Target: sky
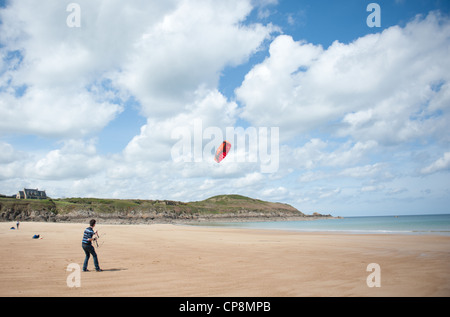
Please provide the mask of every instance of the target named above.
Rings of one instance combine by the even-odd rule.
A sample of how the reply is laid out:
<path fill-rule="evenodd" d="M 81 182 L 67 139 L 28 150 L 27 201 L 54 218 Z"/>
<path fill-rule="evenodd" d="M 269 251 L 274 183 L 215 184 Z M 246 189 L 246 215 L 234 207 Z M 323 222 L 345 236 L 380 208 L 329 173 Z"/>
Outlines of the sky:
<path fill-rule="evenodd" d="M 310 0 L 218 0 L 120 1 L 0 0 L 0 193 L 10 195 L 24 188 L 42 188 L 51 198 L 80 197 L 159 199 L 195 201 L 222 194 L 238 194 L 264 200 L 287 203 L 307 214 L 317 212 L 341 216 L 359 216 L 450 213 L 450 1 L 444 0 Z M 233 144 L 228 156 L 220 163 L 214 162 L 214 153 L 225 138 Z"/>

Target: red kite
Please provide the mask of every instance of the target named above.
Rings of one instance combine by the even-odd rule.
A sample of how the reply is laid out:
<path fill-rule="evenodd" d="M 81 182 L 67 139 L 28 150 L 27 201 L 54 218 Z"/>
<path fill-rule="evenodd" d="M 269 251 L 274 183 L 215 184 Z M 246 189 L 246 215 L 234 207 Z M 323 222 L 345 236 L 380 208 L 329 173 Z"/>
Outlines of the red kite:
<path fill-rule="evenodd" d="M 230 143 L 227 141 L 223 141 L 223 142 L 218 148 L 216 152 L 214 160 L 218 163 L 219 163 L 225 158 L 229 151 L 231 147 L 231 143 Z"/>

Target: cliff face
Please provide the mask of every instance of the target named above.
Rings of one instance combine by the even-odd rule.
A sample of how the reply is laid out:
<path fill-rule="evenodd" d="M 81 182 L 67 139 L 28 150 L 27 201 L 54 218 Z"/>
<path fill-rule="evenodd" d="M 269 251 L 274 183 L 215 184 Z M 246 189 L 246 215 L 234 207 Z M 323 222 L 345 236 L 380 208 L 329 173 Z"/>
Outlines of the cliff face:
<path fill-rule="evenodd" d="M 18 200 L 11 198 L 0 198 L 0 221 L 39 221 L 62 222 L 86 222 L 93 218 L 105 223 L 165 223 L 205 221 L 245 221 L 299 219 L 324 217 L 321 215 L 307 216 L 290 205 L 278 203 L 267 202 L 237 195 L 223 195 L 210 198 L 203 201 L 186 203 L 166 200 L 128 200 L 84 198 L 75 198 L 48 200 Z"/>
<path fill-rule="evenodd" d="M 56 205 L 52 201 L 18 200 L 12 198 L 10 199 L 0 199 L 0 220 L 3 221 L 56 221 L 56 217 L 57 213 Z"/>

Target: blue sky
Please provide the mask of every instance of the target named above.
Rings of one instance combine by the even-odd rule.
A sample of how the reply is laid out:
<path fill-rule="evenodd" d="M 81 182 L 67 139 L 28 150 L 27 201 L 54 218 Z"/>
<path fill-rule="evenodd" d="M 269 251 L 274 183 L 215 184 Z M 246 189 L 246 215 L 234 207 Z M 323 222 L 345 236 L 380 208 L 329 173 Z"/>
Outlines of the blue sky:
<path fill-rule="evenodd" d="M 51 197 L 107 197 L 195 201 L 219 194 L 235 193 L 266 200 L 286 202 L 307 213 L 320 212 L 343 216 L 397 214 L 448 213 L 450 202 L 450 135 L 449 131 L 450 89 L 450 2 L 445 0 L 347 1 L 298 1 L 266 0 L 194 1 L 184 0 L 138 2 L 106 1 L 41 1 L 0 1 L 0 194 L 13 194 L 23 187 L 44 188 Z M 279 133 L 276 144 L 267 139 L 274 170 L 264 171 L 262 139 L 250 139 L 245 148 L 234 147 L 228 158 L 218 165 L 207 155 L 196 161 L 191 158 L 208 146 L 222 141 L 205 137 L 207 131 L 220 131 L 224 136 L 227 128 L 258 132 L 275 127 Z M 381 27 L 369 27 L 366 21 L 370 2 L 380 6 Z M 195 140 L 196 123 L 201 122 L 203 140 Z M 188 136 L 191 151 L 177 157 Z M 80 27 L 70 27 L 68 18 L 80 20 Z M 66 10 L 70 3 L 78 4 L 79 11 Z M 178 131 L 185 131 L 184 137 L 177 136 Z"/>

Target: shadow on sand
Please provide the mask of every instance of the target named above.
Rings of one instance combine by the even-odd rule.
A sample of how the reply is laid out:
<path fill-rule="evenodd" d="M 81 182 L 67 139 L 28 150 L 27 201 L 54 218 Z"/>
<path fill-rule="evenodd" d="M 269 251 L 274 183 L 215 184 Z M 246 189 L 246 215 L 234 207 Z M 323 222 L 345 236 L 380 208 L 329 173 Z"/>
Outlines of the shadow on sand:
<path fill-rule="evenodd" d="M 126 268 L 115 268 L 103 269 L 102 267 L 102 271 L 106 272 L 110 272 L 123 271 L 128 269 Z"/>

